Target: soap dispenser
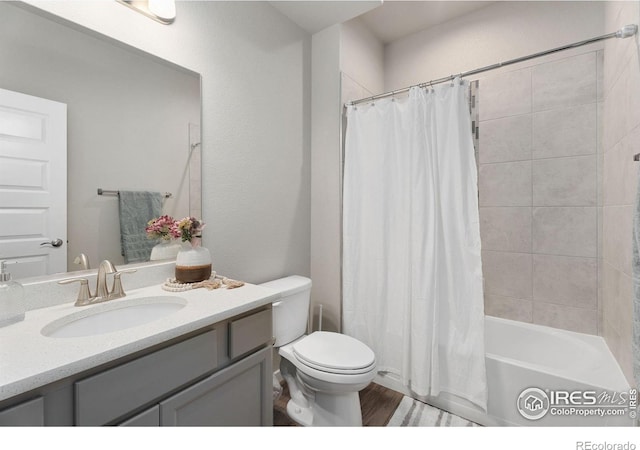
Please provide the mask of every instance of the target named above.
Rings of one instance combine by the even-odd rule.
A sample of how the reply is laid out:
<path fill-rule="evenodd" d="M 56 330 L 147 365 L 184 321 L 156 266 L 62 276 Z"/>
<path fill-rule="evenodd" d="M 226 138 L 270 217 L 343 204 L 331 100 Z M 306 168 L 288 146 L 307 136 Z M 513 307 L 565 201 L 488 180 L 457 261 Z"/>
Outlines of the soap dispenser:
<path fill-rule="evenodd" d="M 21 284 L 11 280 L 11 274 L 7 272 L 5 267 L 6 261 L 0 261 L 0 327 L 2 327 L 24 320 L 25 314 L 25 309 L 23 288 Z"/>

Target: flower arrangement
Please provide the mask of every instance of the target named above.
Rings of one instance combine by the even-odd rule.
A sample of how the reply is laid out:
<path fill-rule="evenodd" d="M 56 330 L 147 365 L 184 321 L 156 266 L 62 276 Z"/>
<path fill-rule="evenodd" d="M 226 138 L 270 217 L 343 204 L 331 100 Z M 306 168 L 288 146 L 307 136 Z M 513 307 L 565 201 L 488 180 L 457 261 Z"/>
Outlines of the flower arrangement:
<path fill-rule="evenodd" d="M 176 220 L 172 228 L 174 235 L 181 238 L 182 242 L 188 241 L 193 245 L 198 245 L 201 237 L 201 232 L 205 225 L 202 221 L 194 217 L 186 217 L 180 220 Z"/>
<path fill-rule="evenodd" d="M 175 221 L 172 216 L 164 215 L 149 221 L 145 230 L 149 239 L 161 239 L 166 241 L 179 238 L 181 235 L 179 231 L 175 227 Z"/>
<path fill-rule="evenodd" d="M 205 225 L 202 221 L 194 217 L 186 217 L 176 221 L 172 216 L 164 215 L 149 221 L 145 230 L 149 239 L 159 239 L 168 240 L 180 238 L 183 243 L 187 241 L 195 245 L 198 243 L 201 237 L 201 232 Z"/>

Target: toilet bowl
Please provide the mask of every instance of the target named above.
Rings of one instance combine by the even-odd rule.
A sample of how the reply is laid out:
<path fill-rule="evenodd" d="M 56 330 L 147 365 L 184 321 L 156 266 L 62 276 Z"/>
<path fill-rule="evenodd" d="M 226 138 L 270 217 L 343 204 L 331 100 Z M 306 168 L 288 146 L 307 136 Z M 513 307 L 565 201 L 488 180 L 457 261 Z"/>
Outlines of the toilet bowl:
<path fill-rule="evenodd" d="M 261 285 L 279 291 L 282 298 L 273 304 L 273 329 L 275 340 L 274 346 L 281 357 L 280 373 L 288 385 L 291 398 L 287 405 L 287 413 L 292 420 L 301 425 L 308 426 L 362 426 L 362 417 L 358 392 L 370 384 L 376 373 L 376 359 L 373 351 L 363 343 L 349 336 L 333 332 L 319 331 L 306 335 L 310 296 L 311 280 L 304 277 L 292 276 L 265 283 Z"/>

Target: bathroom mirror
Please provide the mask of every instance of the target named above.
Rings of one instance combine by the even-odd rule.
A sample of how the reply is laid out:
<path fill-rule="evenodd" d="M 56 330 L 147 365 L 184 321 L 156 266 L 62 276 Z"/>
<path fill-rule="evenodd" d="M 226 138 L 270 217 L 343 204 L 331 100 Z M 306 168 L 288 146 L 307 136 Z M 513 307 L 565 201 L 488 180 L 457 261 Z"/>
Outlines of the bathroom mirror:
<path fill-rule="evenodd" d="M 101 260 L 109 259 L 118 267 L 124 264 L 120 241 L 118 190 L 153 191 L 171 194 L 164 200 L 163 213 L 179 218 L 191 215 L 201 218 L 200 122 L 201 116 L 200 75 L 102 35 L 26 7 L 0 1 L 0 88 L 67 104 L 67 271 L 82 270 L 82 266 L 73 262 L 82 254 L 87 255 L 91 268 L 96 268 Z M 16 279 L 34 274 L 20 271 L 20 264 L 16 264 L 13 274 Z M 112 191 L 114 195 L 98 195 L 98 189 Z"/>

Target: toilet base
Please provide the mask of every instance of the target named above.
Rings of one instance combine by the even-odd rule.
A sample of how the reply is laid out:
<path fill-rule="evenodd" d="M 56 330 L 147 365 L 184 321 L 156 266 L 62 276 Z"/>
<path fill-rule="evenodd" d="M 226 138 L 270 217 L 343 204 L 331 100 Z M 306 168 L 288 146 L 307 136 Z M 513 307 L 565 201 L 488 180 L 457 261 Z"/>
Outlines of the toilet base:
<path fill-rule="evenodd" d="M 287 402 L 286 410 L 289 417 L 291 419 L 299 425 L 306 426 L 313 426 L 313 414 L 310 407 L 301 407 L 295 403 L 296 402 L 292 399 Z"/>
<path fill-rule="evenodd" d="M 352 374 L 328 373 L 300 364 L 293 352 L 292 343 L 279 348 L 280 359 L 280 373 L 288 386 L 291 399 L 287 404 L 287 413 L 290 418 L 297 423 L 304 426 L 351 426 L 358 427 L 362 426 L 362 417 L 359 392 L 370 384 L 375 375 L 375 364 L 367 372 Z M 301 365 L 301 368 L 296 367 L 295 362 Z"/>
<path fill-rule="evenodd" d="M 327 394 L 320 392 L 315 392 L 314 399 L 307 398 L 308 406 L 305 407 L 297 404 L 293 398 L 287 404 L 287 413 L 291 419 L 300 425 L 305 426 L 353 426 L 358 427 L 362 426 L 362 416 L 359 396 L 358 392 L 353 392 L 342 394 Z"/>

